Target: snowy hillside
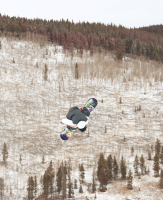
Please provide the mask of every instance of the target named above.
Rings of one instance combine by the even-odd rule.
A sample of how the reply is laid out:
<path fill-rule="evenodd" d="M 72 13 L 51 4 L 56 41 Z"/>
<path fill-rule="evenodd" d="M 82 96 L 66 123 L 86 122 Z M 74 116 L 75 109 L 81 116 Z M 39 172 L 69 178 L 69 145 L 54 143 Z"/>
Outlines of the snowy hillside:
<path fill-rule="evenodd" d="M 163 118 L 162 67 L 155 63 L 127 58 L 120 63 L 114 60 L 112 56 L 104 53 L 100 54 L 96 53 L 91 57 L 85 52 L 82 59 L 75 51 L 71 54 L 62 52 L 62 47 L 51 45 L 46 45 L 42 47 L 38 44 L 27 41 L 17 41 L 5 38 L 0 38 L 2 46 L 0 53 L 0 145 L 1 150 L 5 141 L 7 145 L 9 154 L 6 167 L 3 163 L 2 155 L 1 158 L 0 176 L 4 179 L 5 186 L 4 199 L 19 200 L 27 197 L 27 181 L 29 176 L 37 176 L 38 181 L 48 167 L 51 160 L 53 161 L 53 165 L 56 173 L 60 162 L 71 159 L 73 169 L 72 172 L 72 180 L 79 179 L 78 165 L 83 162 L 86 171 L 85 180 L 86 183 L 91 183 L 93 170 L 97 170 L 97 163 L 100 153 L 104 153 L 106 157 L 110 154 L 117 157 L 118 163 L 123 155 L 127 164 L 133 170 L 134 159 L 136 154 L 139 156 L 144 155 L 146 164 L 150 170 L 150 174 L 141 176 L 140 180 L 136 175 L 133 179 L 133 190 L 127 190 L 126 181 L 116 181 L 108 185 L 108 190 L 104 193 L 97 191 L 96 194 L 98 200 L 138 199 L 163 200 L 162 191 L 159 186 L 159 178 L 155 178 L 153 172 L 153 161 L 147 160 L 148 156 L 148 149 L 152 144 L 154 147 L 157 137 L 162 143 L 163 139 Z M 59 134 L 63 130 L 64 126 L 59 122 L 64 117 L 71 106 L 83 106 L 90 97 L 95 97 L 99 103 L 97 107 L 91 115 L 87 132 L 83 133 L 75 132 L 72 138 L 68 141 L 61 141 Z M 87 199 L 94 199 L 95 194 L 88 193 L 86 184 L 83 186 L 84 194 L 79 194 L 78 189 L 75 193 L 75 199 Z M 74 79 L 74 70 L 77 61 L 79 68 L 79 79 Z M 47 73 L 48 77 L 45 81 L 45 63 L 48 69 Z M 133 157 L 131 155 L 131 146 L 135 149 Z M 141 106 L 141 111 L 134 111 L 137 106 Z M 38 195 L 41 194 L 41 187 L 39 184 Z M 42 157 L 45 156 L 45 164 L 42 164 Z M 19 160 L 20 155 L 22 159 L 21 164 Z"/>

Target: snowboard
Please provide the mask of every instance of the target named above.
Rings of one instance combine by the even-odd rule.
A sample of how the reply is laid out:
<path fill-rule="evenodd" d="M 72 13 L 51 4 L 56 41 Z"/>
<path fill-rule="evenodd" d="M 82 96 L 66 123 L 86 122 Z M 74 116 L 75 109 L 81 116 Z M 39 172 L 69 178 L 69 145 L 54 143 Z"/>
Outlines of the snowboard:
<path fill-rule="evenodd" d="M 61 132 L 60 136 L 62 140 L 67 140 L 72 136 L 73 132 L 77 130 L 78 128 L 78 127 L 71 124 L 67 124 L 69 125 Z M 89 111 L 90 113 L 94 110 L 98 103 L 98 101 L 94 98 L 90 98 L 83 107 L 86 107 Z"/>

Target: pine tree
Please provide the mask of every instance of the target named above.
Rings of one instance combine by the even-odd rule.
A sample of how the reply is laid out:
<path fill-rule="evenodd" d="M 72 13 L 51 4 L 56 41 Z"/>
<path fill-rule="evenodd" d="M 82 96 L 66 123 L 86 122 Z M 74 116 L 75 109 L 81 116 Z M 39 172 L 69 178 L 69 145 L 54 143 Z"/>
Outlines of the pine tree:
<path fill-rule="evenodd" d="M 104 159 L 104 154 L 102 153 L 100 153 L 100 157 L 98 161 L 98 163 L 97 176 L 100 183 L 100 187 L 103 188 L 102 191 L 105 187 L 103 186 L 106 186 L 108 183 L 108 179 L 107 166 L 107 162 L 105 158 Z"/>
<path fill-rule="evenodd" d="M 92 182 L 92 191 L 93 193 L 96 192 L 96 188 L 95 177 L 95 171 L 93 171 Z"/>
<path fill-rule="evenodd" d="M 83 193 L 83 189 L 81 184 L 80 183 L 79 193 Z"/>
<path fill-rule="evenodd" d="M 80 177 L 82 180 L 82 184 L 85 177 L 85 171 L 84 173 L 85 170 L 83 164 L 83 162 L 80 166 L 79 171 L 80 169 Z"/>
<path fill-rule="evenodd" d="M 57 192 L 60 193 L 62 188 L 62 179 L 63 173 L 62 172 L 61 165 L 58 169 L 56 181 L 57 183 Z"/>
<path fill-rule="evenodd" d="M 129 189 L 133 189 L 132 185 L 133 179 L 131 170 L 130 168 L 129 173 L 127 179 L 127 188 Z"/>
<path fill-rule="evenodd" d="M 153 154 L 154 148 L 152 144 L 151 147 L 151 154 Z"/>
<path fill-rule="evenodd" d="M 159 172 L 160 168 L 159 163 L 159 155 L 157 154 L 155 154 L 154 159 L 154 164 L 153 169 L 156 177 L 159 176 Z"/>
<path fill-rule="evenodd" d="M 75 69 L 75 79 L 78 79 L 79 78 L 78 65 L 76 62 Z"/>
<path fill-rule="evenodd" d="M 155 155 L 156 153 L 159 157 L 160 156 L 161 144 L 158 138 L 155 145 Z"/>
<path fill-rule="evenodd" d="M 111 154 L 110 154 L 107 159 L 107 163 L 108 173 L 108 181 L 112 181 L 113 175 L 113 170 L 112 172 L 113 168 L 113 160 Z"/>
<path fill-rule="evenodd" d="M 45 159 L 43 154 L 42 160 L 42 164 L 44 164 L 45 163 Z"/>
<path fill-rule="evenodd" d="M 126 179 L 126 175 L 127 167 L 126 168 L 125 159 L 124 161 L 123 157 L 122 155 L 120 166 L 121 175 L 122 179 Z"/>
<path fill-rule="evenodd" d="M 113 164 L 113 176 L 114 180 L 116 180 L 118 176 L 118 171 L 119 169 L 116 159 L 115 155 L 114 157 Z"/>
<path fill-rule="evenodd" d="M 47 71 L 48 73 L 48 68 L 46 63 L 45 65 L 44 78 L 45 81 L 47 81 L 48 76 Z"/>
<path fill-rule="evenodd" d="M 68 185 L 68 198 L 72 198 L 73 193 L 74 195 L 73 183 L 71 181 L 71 169 L 72 171 L 71 159 L 69 158 L 67 169 L 67 174 L 69 182 Z"/>
<path fill-rule="evenodd" d="M 143 175 L 145 172 L 145 161 L 143 155 L 141 155 L 140 160 L 140 164 L 141 174 Z"/>
<path fill-rule="evenodd" d="M 52 165 L 52 161 L 50 161 L 49 167 L 47 169 L 44 174 L 43 179 L 43 183 L 44 195 L 47 197 L 49 195 L 49 191 L 51 195 L 52 198 L 54 188 L 53 183 L 54 185 L 54 175 L 55 177 L 54 172 Z"/>
<path fill-rule="evenodd" d="M 152 53 L 152 59 L 158 61 L 159 60 L 158 49 L 156 44 L 155 46 Z"/>
<path fill-rule="evenodd" d="M 37 177 L 35 175 L 34 184 L 34 189 L 35 199 L 37 195 Z"/>
<path fill-rule="evenodd" d="M 131 156 L 133 156 L 134 150 L 133 145 L 131 148 Z"/>
<path fill-rule="evenodd" d="M 162 189 L 163 187 L 163 169 L 161 169 L 160 181 L 160 185 Z"/>
<path fill-rule="evenodd" d="M 74 183 L 74 189 L 78 189 L 77 186 L 77 180 L 75 178 Z"/>
<path fill-rule="evenodd" d="M 149 160 L 153 159 L 151 157 L 151 152 L 152 151 L 148 150 L 148 160 Z"/>
<path fill-rule="evenodd" d="M 140 55 L 140 43 L 141 42 L 137 41 L 136 48 L 136 53 L 139 57 Z"/>
<path fill-rule="evenodd" d="M 146 57 L 149 57 L 150 55 L 150 49 L 149 42 L 146 47 Z"/>
<path fill-rule="evenodd" d="M 6 163 L 8 156 L 7 146 L 6 143 L 4 143 L 2 151 L 3 156 L 3 160 L 5 164 Z"/>
<path fill-rule="evenodd" d="M 19 161 L 21 165 L 22 158 L 20 154 Z"/>
<path fill-rule="evenodd" d="M 34 182 L 33 177 L 29 177 L 28 180 L 28 186 L 27 184 L 28 188 L 27 186 L 28 196 L 28 200 L 33 200 L 34 198 Z"/>
<path fill-rule="evenodd" d="M 66 161 L 64 166 L 62 162 L 61 168 L 62 166 L 62 175 L 63 173 L 62 180 L 62 198 L 65 199 L 66 199 L 66 192 L 67 180 L 67 176 L 66 178 L 67 174 L 67 166 Z"/>
<path fill-rule="evenodd" d="M 161 163 L 163 164 L 163 146 L 162 146 L 160 154 Z"/>
<path fill-rule="evenodd" d="M 93 42 L 91 42 L 90 47 L 90 54 L 92 57 L 93 53 Z"/>
<path fill-rule="evenodd" d="M 69 180 L 68 187 L 68 198 L 72 198 L 73 190 L 73 183 L 70 181 Z"/>
<path fill-rule="evenodd" d="M 39 180 L 39 182 L 41 186 L 41 193 L 43 193 L 44 189 L 43 179 L 43 175 L 42 174 Z"/>
<path fill-rule="evenodd" d="M 120 49 L 117 49 L 116 52 L 116 56 L 117 60 L 122 60 L 122 56 L 123 58 L 122 53 Z"/>

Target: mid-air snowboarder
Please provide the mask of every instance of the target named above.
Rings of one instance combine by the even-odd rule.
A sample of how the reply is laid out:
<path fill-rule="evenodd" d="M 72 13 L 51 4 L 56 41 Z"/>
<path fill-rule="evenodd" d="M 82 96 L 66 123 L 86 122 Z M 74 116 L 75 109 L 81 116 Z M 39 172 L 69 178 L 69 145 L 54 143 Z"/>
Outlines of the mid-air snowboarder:
<path fill-rule="evenodd" d="M 78 128 L 80 132 L 85 132 L 87 127 L 86 126 L 88 123 L 89 118 L 90 114 L 90 113 L 97 105 L 97 100 L 93 98 L 92 98 L 87 101 L 87 102 L 82 109 L 76 106 L 69 109 L 69 110 L 66 116 L 66 119 L 62 119 L 61 122 L 62 124 L 66 124 L 67 126 L 68 127 L 64 129 L 60 135 L 61 139 L 64 140 L 68 140 L 72 135 L 74 130 L 75 132 Z"/>

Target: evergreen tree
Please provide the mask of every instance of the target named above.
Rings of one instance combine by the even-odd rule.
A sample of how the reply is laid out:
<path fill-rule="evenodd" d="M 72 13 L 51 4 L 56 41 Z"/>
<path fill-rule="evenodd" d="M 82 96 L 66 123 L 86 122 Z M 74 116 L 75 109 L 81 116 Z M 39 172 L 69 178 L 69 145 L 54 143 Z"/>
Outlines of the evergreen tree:
<path fill-rule="evenodd" d="M 107 162 L 105 158 L 104 159 L 104 154 L 102 153 L 100 153 L 100 157 L 98 161 L 98 163 L 97 176 L 100 183 L 100 187 L 102 188 L 102 191 L 104 187 L 105 189 L 104 185 L 105 187 L 108 183 L 108 179 L 107 166 Z"/>
<path fill-rule="evenodd" d="M 131 155 L 132 157 L 134 153 L 134 149 L 132 145 L 131 150 Z"/>
<path fill-rule="evenodd" d="M 160 156 L 161 144 L 158 138 L 155 145 L 155 155 L 156 153 L 159 157 Z"/>
<path fill-rule="evenodd" d="M 151 147 L 151 154 L 153 154 L 154 148 L 152 144 Z"/>
<path fill-rule="evenodd" d="M 127 188 L 129 189 L 133 189 L 132 185 L 133 179 L 131 170 L 130 168 L 129 173 L 127 179 L 128 179 L 127 182 Z"/>
<path fill-rule="evenodd" d="M 140 55 L 140 47 L 141 49 L 140 43 L 141 42 L 137 41 L 136 48 L 136 53 L 139 57 Z"/>
<path fill-rule="evenodd" d="M 133 43 L 131 39 L 125 39 L 125 53 L 131 53 L 131 51 L 132 43 Z"/>
<path fill-rule="evenodd" d="M 43 179 L 43 185 L 44 195 L 47 197 L 49 195 L 49 191 L 51 195 L 52 198 L 54 188 L 53 183 L 54 185 L 54 175 L 55 177 L 54 172 L 52 165 L 52 161 L 50 161 L 49 167 L 47 169 L 44 174 Z"/>
<path fill-rule="evenodd" d="M 62 179 L 63 173 L 62 172 L 61 165 L 58 169 L 56 181 L 57 183 L 57 192 L 60 193 L 62 188 Z"/>
<path fill-rule="evenodd" d="M 153 159 L 151 157 L 151 152 L 152 151 L 148 150 L 148 160 L 149 160 Z"/>
<path fill-rule="evenodd" d="M 120 49 L 117 49 L 116 52 L 116 56 L 117 60 L 122 60 L 122 56 L 123 58 L 122 53 Z"/>
<path fill-rule="evenodd" d="M 92 191 L 93 193 L 96 192 L 96 188 L 95 177 L 95 171 L 93 171 L 92 182 Z"/>
<path fill-rule="evenodd" d="M 162 189 L 163 187 L 163 169 L 161 169 L 160 181 L 160 185 Z"/>
<path fill-rule="evenodd" d="M 110 154 L 107 159 L 107 163 L 108 173 L 108 181 L 112 181 L 113 175 L 113 170 L 112 172 L 113 168 L 113 160 L 111 154 Z"/>
<path fill-rule="evenodd" d="M 75 79 L 78 79 L 79 78 L 78 65 L 76 62 L 75 69 Z"/>
<path fill-rule="evenodd" d="M 153 47 L 153 46 L 150 42 L 150 60 L 152 60 Z"/>
<path fill-rule="evenodd" d="M 61 164 L 62 168 L 62 175 L 63 173 L 62 180 L 62 198 L 65 199 L 66 199 L 66 192 L 67 180 L 67 176 L 66 178 L 67 174 L 67 166 L 66 161 L 64 166 L 62 162 L 62 166 Z"/>
<path fill-rule="evenodd" d="M 22 158 L 20 154 L 19 161 L 21 165 Z"/>
<path fill-rule="evenodd" d="M 157 154 L 155 154 L 154 159 L 154 164 L 153 169 L 156 177 L 159 176 L 159 172 L 160 168 L 159 163 L 159 155 Z"/>
<path fill-rule="evenodd" d="M 8 156 L 7 146 L 6 143 L 4 143 L 2 151 L 3 159 L 4 163 L 6 163 Z"/>
<path fill-rule="evenodd" d="M 126 168 L 125 159 L 124 161 L 123 157 L 122 155 L 120 166 L 121 175 L 122 179 L 126 179 L 126 175 L 127 167 Z"/>
<path fill-rule="evenodd" d="M 45 65 L 44 76 L 44 80 L 47 81 L 48 76 L 47 71 L 48 73 L 48 68 L 46 63 Z"/>
<path fill-rule="evenodd" d="M 80 183 L 79 193 L 83 193 L 83 189 L 81 184 Z"/>
<path fill-rule="evenodd" d="M 71 181 L 71 173 L 72 167 L 70 158 L 69 158 L 67 170 L 67 174 L 69 182 L 68 185 L 68 198 L 72 198 L 73 193 L 74 195 L 73 183 Z"/>
<path fill-rule="evenodd" d="M 82 184 L 85 177 L 85 171 L 84 173 L 85 170 L 83 164 L 83 162 L 80 166 L 79 164 L 80 176 L 81 180 L 82 178 Z"/>
<path fill-rule="evenodd" d="M 45 159 L 43 154 L 42 160 L 42 164 L 44 164 L 45 163 Z"/>
<path fill-rule="evenodd" d="M 149 57 L 150 55 L 150 49 L 149 42 L 146 46 L 146 57 Z"/>
<path fill-rule="evenodd" d="M 41 187 L 41 193 L 43 193 L 44 189 L 43 178 L 42 174 L 39 180 Z"/>
<path fill-rule="evenodd" d="M 141 174 L 143 175 L 145 172 L 145 161 L 143 155 L 141 155 L 140 160 L 140 164 Z"/>
<path fill-rule="evenodd" d="M 27 184 L 28 188 L 27 186 L 28 196 L 28 200 L 33 200 L 34 198 L 34 182 L 33 177 L 29 177 L 28 180 L 28 186 Z"/>
<path fill-rule="evenodd" d="M 69 181 L 68 186 L 68 198 L 72 198 L 73 190 L 73 183 Z"/>
<path fill-rule="evenodd" d="M 34 189 L 35 199 L 37 195 L 37 177 L 35 175 L 34 184 Z"/>
<path fill-rule="evenodd" d="M 159 60 L 158 49 L 156 44 L 155 46 L 152 53 L 152 59 L 158 61 Z"/>
<path fill-rule="evenodd" d="M 113 176 L 114 180 L 116 180 L 118 176 L 118 171 L 119 169 L 116 159 L 115 155 L 114 157 L 113 164 Z"/>
<path fill-rule="evenodd" d="M 161 163 L 163 164 L 163 146 L 162 146 L 160 154 Z"/>

